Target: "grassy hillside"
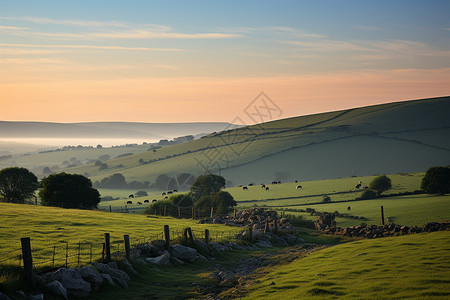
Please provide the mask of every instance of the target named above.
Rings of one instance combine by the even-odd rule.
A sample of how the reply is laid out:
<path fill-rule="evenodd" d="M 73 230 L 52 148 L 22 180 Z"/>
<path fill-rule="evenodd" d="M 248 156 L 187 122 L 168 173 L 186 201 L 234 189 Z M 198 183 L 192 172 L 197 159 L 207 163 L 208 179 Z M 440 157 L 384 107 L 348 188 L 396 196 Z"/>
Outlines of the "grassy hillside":
<path fill-rule="evenodd" d="M 256 282 L 247 286 L 248 294 L 241 299 L 342 299 L 448 299 L 450 295 L 449 289 L 450 285 L 449 273 L 450 269 L 450 231 L 427 234 L 421 234 L 373 240 L 363 240 L 339 245 L 316 252 L 287 264 L 268 268 L 261 272 L 262 277 Z"/>
<path fill-rule="evenodd" d="M 184 219 L 180 220 L 166 217 L 147 217 L 143 215 L 111 213 L 96 211 L 79 210 L 16 204 L 0 203 L 0 218 L 2 222 L 0 226 L 0 242 L 1 263 L 17 264 L 17 258 L 20 253 L 20 237 L 30 237 L 35 263 L 46 261 L 48 263 L 55 245 L 60 253 L 68 241 L 74 247 L 80 242 L 94 242 L 96 254 L 101 253 L 101 243 L 104 238 L 104 233 L 111 233 L 111 242 L 122 241 L 124 234 L 128 234 L 133 242 L 139 241 L 143 242 L 155 238 L 157 234 L 161 240 L 164 225 L 169 225 L 172 231 L 177 231 L 181 232 L 184 227 L 191 227 L 197 234 L 208 227 L 213 237 L 218 234 L 231 235 L 239 232 L 239 228 L 210 224 L 201 225 L 196 221 Z M 6 258 L 13 258 L 11 261 L 3 262 Z"/>
<path fill-rule="evenodd" d="M 224 131 L 187 143 L 166 147 L 155 152 L 146 152 L 110 161 L 108 169 L 100 170 L 95 165 L 86 165 L 68 169 L 68 171 L 78 173 L 88 173 L 95 182 L 115 173 L 121 173 L 130 181 L 154 181 L 159 174 L 175 175 L 185 171 L 199 176 L 207 171 L 223 175 L 235 185 L 251 182 L 260 183 L 274 180 L 291 181 L 295 179 L 306 180 L 356 176 L 363 176 L 376 174 L 425 171 L 429 166 L 450 165 L 450 120 L 447 116 L 450 106 L 450 97 L 437 98 L 393 103 L 279 120 L 238 129 Z M 139 164 L 141 158 L 145 163 Z"/>

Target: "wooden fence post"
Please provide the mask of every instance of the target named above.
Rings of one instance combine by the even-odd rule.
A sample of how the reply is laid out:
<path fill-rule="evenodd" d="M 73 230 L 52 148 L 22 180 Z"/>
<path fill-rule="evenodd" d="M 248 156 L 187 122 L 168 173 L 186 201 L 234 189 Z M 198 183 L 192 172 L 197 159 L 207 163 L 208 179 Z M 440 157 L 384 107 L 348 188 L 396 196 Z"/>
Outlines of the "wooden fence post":
<path fill-rule="evenodd" d="M 250 242 L 253 242 L 253 227 L 249 227 L 248 231 L 249 229 L 249 238 Z"/>
<path fill-rule="evenodd" d="M 193 205 L 192 210 L 192 218 L 194 221 L 195 217 L 195 209 Z"/>
<path fill-rule="evenodd" d="M 205 229 L 205 242 L 208 247 L 209 245 L 209 230 L 207 229 Z"/>
<path fill-rule="evenodd" d="M 214 207 L 211 207 L 211 208 L 210 212 L 211 210 L 210 214 L 210 218 L 213 218 Z"/>
<path fill-rule="evenodd" d="M 112 208 L 110 204 L 109 207 L 109 211 L 112 212 Z"/>
<path fill-rule="evenodd" d="M 182 208 L 178 207 L 178 218 L 182 217 L 181 216 L 181 209 Z"/>
<path fill-rule="evenodd" d="M 236 218 L 236 208 L 234 208 L 234 218 Z"/>
<path fill-rule="evenodd" d="M 169 250 L 170 248 L 170 232 L 169 225 L 164 225 L 164 232 L 165 246 L 166 250 Z"/>
<path fill-rule="evenodd" d="M 110 233 L 105 233 L 105 244 L 106 258 L 105 258 L 107 262 L 110 262 L 111 260 L 111 256 L 110 239 Z"/>
<path fill-rule="evenodd" d="M 192 231 L 190 227 L 187 228 L 188 239 L 188 243 L 191 245 L 195 244 L 194 243 L 194 239 Z"/>
<path fill-rule="evenodd" d="M 268 233 L 269 231 L 269 223 L 267 219 L 266 218 L 265 224 L 264 233 Z"/>
<path fill-rule="evenodd" d="M 33 267 L 32 258 L 31 247 L 30 238 L 21 238 L 22 253 L 24 266 L 24 272 L 26 283 L 29 287 L 34 288 L 35 288 L 35 283 L 33 275 Z"/>
<path fill-rule="evenodd" d="M 382 225 L 385 225 L 384 217 L 384 213 L 383 206 L 381 206 L 381 215 Z"/>
<path fill-rule="evenodd" d="M 275 217 L 273 221 L 273 228 L 275 234 L 278 230 L 278 221 L 276 217 Z"/>
<path fill-rule="evenodd" d="M 130 242 L 129 235 L 124 235 L 124 240 L 125 250 L 126 258 L 129 262 L 131 260 L 130 251 Z"/>
<path fill-rule="evenodd" d="M 166 211 L 167 213 L 166 208 L 166 204 L 164 207 L 164 216 L 167 216 L 167 214 Z"/>

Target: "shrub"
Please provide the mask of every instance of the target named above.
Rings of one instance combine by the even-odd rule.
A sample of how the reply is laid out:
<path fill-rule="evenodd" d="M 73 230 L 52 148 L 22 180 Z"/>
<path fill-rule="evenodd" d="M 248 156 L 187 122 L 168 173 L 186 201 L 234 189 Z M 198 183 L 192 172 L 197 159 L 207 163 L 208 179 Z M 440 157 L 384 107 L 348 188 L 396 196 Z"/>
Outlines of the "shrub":
<path fill-rule="evenodd" d="M 324 195 L 323 198 L 322 202 L 327 203 L 331 202 L 331 198 L 327 195 Z"/>
<path fill-rule="evenodd" d="M 361 195 L 360 199 L 363 200 L 368 200 L 377 198 L 377 193 L 374 191 L 369 189 L 369 190 L 364 191 Z"/>
<path fill-rule="evenodd" d="M 428 169 L 425 175 L 422 180 L 421 184 L 421 188 L 427 193 L 432 194 L 440 194 L 442 195 L 450 192 L 450 168 L 442 167 L 433 167 Z"/>
<path fill-rule="evenodd" d="M 370 189 L 376 192 L 379 197 L 383 192 L 388 190 L 392 188 L 391 179 L 389 178 L 385 175 L 381 175 L 373 179 L 371 183 L 369 185 L 369 189 Z"/>

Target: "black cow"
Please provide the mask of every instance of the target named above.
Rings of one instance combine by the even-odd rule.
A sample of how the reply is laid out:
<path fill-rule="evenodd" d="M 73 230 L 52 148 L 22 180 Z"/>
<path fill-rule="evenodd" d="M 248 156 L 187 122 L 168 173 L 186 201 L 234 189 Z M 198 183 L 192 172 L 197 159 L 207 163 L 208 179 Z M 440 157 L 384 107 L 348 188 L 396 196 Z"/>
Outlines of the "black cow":
<path fill-rule="evenodd" d="M 176 189 L 174 189 L 173 192 L 178 192 L 178 190 Z"/>
<path fill-rule="evenodd" d="M 133 204 L 133 202 L 131 201 L 127 201 L 127 204 Z"/>
<path fill-rule="evenodd" d="M 167 195 L 165 198 L 164 196 L 164 200 L 167 200 L 168 199 Z"/>
<path fill-rule="evenodd" d="M 355 188 L 358 189 L 362 186 L 360 185 L 362 184 L 358 183 Z"/>
<path fill-rule="evenodd" d="M 174 193 L 172 191 L 168 191 L 167 194 L 169 195 Z"/>
<path fill-rule="evenodd" d="M 302 187 L 303 186 L 299 185 L 295 188 L 298 189 L 302 189 Z"/>
<path fill-rule="evenodd" d="M 134 198 L 134 196 L 135 195 L 131 194 L 130 193 L 129 198 Z"/>
<path fill-rule="evenodd" d="M 351 209 L 350 205 L 349 207 L 348 205 L 347 210 L 350 211 Z"/>
<path fill-rule="evenodd" d="M 266 188 L 265 184 L 263 184 L 262 183 L 261 188 Z"/>
<path fill-rule="evenodd" d="M 149 203 L 149 200 L 145 200 L 144 203 Z"/>
<path fill-rule="evenodd" d="M 157 202 L 157 200 L 155 199 L 153 199 L 152 202 L 153 203 Z"/>
<path fill-rule="evenodd" d="M 164 192 L 163 191 L 162 196 L 165 196 L 166 194 L 166 192 Z"/>
<path fill-rule="evenodd" d="M 245 187 L 244 185 L 243 190 L 248 190 L 248 187 Z"/>
<path fill-rule="evenodd" d="M 142 202 L 137 202 L 137 204 L 142 205 Z"/>
<path fill-rule="evenodd" d="M 269 189 L 269 187 L 266 187 L 265 190 L 268 191 Z"/>

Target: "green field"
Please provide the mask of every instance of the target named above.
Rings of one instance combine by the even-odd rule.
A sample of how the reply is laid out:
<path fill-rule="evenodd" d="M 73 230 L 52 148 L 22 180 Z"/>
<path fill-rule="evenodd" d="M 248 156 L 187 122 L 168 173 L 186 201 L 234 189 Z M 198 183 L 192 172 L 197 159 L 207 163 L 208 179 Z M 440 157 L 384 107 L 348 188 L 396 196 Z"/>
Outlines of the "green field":
<path fill-rule="evenodd" d="M 448 299 L 450 295 L 450 231 L 427 234 L 421 234 L 390 238 L 357 241 L 339 245 L 316 252 L 287 264 L 268 268 L 260 272 L 262 277 L 258 277 L 257 281 L 247 287 L 248 294 L 241 299 L 335 299 L 339 298 L 350 299 Z"/>
<path fill-rule="evenodd" d="M 100 247 L 104 237 L 104 233 L 110 233 L 112 242 L 115 243 L 123 240 L 123 235 L 128 234 L 132 242 L 142 242 L 157 238 L 162 239 L 163 225 L 169 225 L 173 236 L 179 234 L 183 228 L 189 227 L 200 236 L 204 229 L 209 229 L 212 237 L 227 237 L 239 232 L 240 228 L 210 224 L 200 225 L 197 220 L 179 219 L 164 217 L 147 217 L 143 215 L 113 213 L 97 211 L 66 209 L 29 205 L 0 203 L 0 215 L 2 222 L 0 226 L 0 252 L 3 256 L 0 260 L 5 264 L 17 264 L 20 248 L 20 238 L 30 237 L 35 263 L 50 260 L 54 245 L 62 249 L 68 242 L 74 246 L 80 242 L 84 243 L 88 242 Z M 3 261 L 10 257 L 11 261 Z M 101 253 L 101 249 L 97 252 Z"/>

